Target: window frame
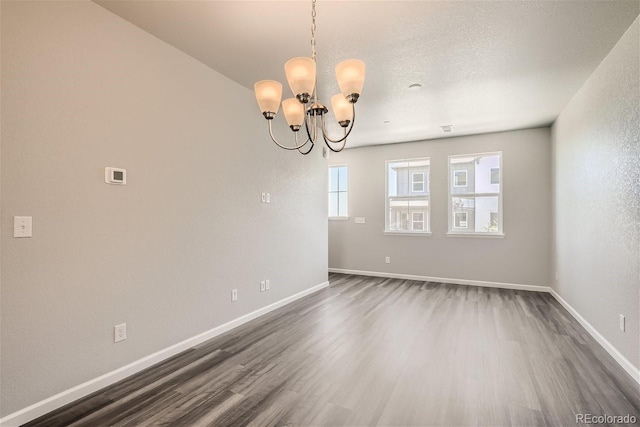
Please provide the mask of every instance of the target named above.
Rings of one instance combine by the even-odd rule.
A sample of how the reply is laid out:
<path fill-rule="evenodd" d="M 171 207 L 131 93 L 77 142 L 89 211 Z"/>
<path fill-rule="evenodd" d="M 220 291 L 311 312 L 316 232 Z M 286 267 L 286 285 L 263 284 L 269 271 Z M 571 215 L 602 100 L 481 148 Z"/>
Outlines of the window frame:
<path fill-rule="evenodd" d="M 503 208 L 504 188 L 502 184 L 504 155 L 502 151 L 497 151 L 493 152 L 473 153 L 448 155 L 448 174 L 449 178 L 448 187 L 448 237 L 476 237 L 499 238 L 505 237 L 503 225 L 504 212 Z M 452 159 L 464 157 L 471 157 L 475 159 L 479 157 L 487 157 L 490 156 L 499 156 L 499 183 L 489 185 L 498 185 L 500 190 L 496 193 L 476 193 L 475 190 L 463 193 L 452 193 L 452 189 L 466 187 L 466 186 L 455 185 L 454 172 L 459 172 L 452 170 Z M 488 197 L 498 197 L 498 227 L 497 231 L 475 231 L 475 225 L 468 231 L 469 225 L 467 218 L 467 230 L 461 228 L 455 227 L 455 220 L 452 200 L 454 197 L 467 198 L 474 198 L 474 210 L 476 207 L 477 198 Z M 490 168 L 490 175 L 492 170 L 496 168 Z M 491 174 L 488 181 L 491 182 Z M 467 184 L 469 183 L 467 174 Z M 468 171 L 464 170 L 465 174 Z M 494 210 L 489 212 L 496 212 Z"/>
<path fill-rule="evenodd" d="M 409 172 L 408 181 L 409 179 L 408 188 L 409 196 L 394 196 L 397 197 L 405 197 L 409 198 L 414 197 L 427 200 L 427 205 L 426 210 L 422 209 L 414 212 L 423 212 L 423 227 L 426 229 L 416 231 L 411 229 L 407 230 L 390 230 L 390 206 L 389 185 L 389 164 L 406 162 L 407 163 L 425 161 L 428 163 L 429 172 L 431 167 L 431 157 L 417 157 L 415 158 L 410 158 L 390 160 L 385 160 L 385 224 L 383 234 L 387 235 L 402 236 L 431 236 L 430 221 L 431 217 L 430 212 L 432 208 L 432 200 L 427 181 L 430 173 L 425 172 L 415 172 L 423 175 L 423 190 L 421 193 L 427 193 L 419 196 L 410 196 L 414 193 L 419 193 L 413 191 L 413 172 Z M 408 222 L 413 229 L 413 215 L 409 215 Z"/>
<path fill-rule="evenodd" d="M 338 204 L 337 211 L 339 215 L 340 209 L 339 201 L 340 197 L 340 193 L 345 193 L 347 202 L 346 205 L 346 215 L 331 216 L 330 211 L 331 203 L 329 199 L 328 204 L 328 212 L 327 212 L 329 220 L 349 220 L 349 177 L 349 168 L 347 164 L 337 164 L 333 165 L 328 165 L 328 197 L 330 197 L 332 193 L 338 194 Z M 346 184 L 346 191 L 340 191 L 340 179 L 338 178 L 337 191 L 331 191 L 331 168 L 346 168 L 347 173 Z M 337 176 L 340 177 L 339 171 Z"/>
<path fill-rule="evenodd" d="M 412 193 L 424 193 L 425 191 L 425 173 L 423 172 L 412 172 L 411 175 L 410 187 Z M 418 175 L 422 176 L 422 181 L 420 181 L 416 182 L 414 178 L 417 174 Z M 416 190 L 415 188 L 415 184 L 421 184 L 421 188 L 420 190 Z"/>
<path fill-rule="evenodd" d="M 453 186 L 457 188 L 461 188 L 469 186 L 468 185 L 468 174 L 467 170 L 456 170 L 454 171 L 450 171 L 452 172 L 453 180 Z M 458 184 L 457 182 L 457 178 L 456 174 L 463 171 L 465 179 L 465 183 L 463 184 Z"/>

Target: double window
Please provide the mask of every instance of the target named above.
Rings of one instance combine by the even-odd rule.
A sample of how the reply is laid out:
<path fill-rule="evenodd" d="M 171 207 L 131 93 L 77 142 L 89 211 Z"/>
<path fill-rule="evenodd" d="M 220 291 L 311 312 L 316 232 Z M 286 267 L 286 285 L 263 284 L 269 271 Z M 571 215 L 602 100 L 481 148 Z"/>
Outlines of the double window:
<path fill-rule="evenodd" d="M 346 165 L 342 165 L 338 166 L 329 166 L 329 190 L 328 194 L 329 200 L 328 202 L 329 210 L 328 214 L 330 218 L 348 218 L 348 201 L 347 197 L 348 191 L 348 169 Z"/>
<path fill-rule="evenodd" d="M 430 158 L 419 158 L 415 159 L 386 161 L 386 218 L 385 231 L 401 233 L 428 233 L 430 229 L 430 201 L 429 182 Z"/>
<path fill-rule="evenodd" d="M 502 225 L 501 152 L 470 155 L 449 156 L 449 234 L 503 235 Z"/>

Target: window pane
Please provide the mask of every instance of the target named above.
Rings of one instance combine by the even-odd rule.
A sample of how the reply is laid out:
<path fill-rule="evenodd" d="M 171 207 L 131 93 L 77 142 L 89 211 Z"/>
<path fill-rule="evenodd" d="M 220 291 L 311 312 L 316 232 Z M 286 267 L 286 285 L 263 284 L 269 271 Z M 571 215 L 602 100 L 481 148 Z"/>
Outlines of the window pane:
<path fill-rule="evenodd" d="M 501 153 L 484 154 L 449 157 L 449 167 L 451 179 L 451 184 L 449 190 L 451 198 L 450 225 L 450 231 L 459 231 L 473 233 L 502 233 L 500 204 L 501 196 Z"/>
<path fill-rule="evenodd" d="M 339 178 L 338 191 L 347 191 L 348 175 L 348 171 L 346 166 L 345 166 L 338 168 L 339 170 Z"/>
<path fill-rule="evenodd" d="M 333 217 L 338 216 L 338 193 L 329 193 L 329 216 Z"/>
<path fill-rule="evenodd" d="M 338 195 L 338 215 L 341 216 L 347 216 L 347 193 L 345 192 L 339 192 Z"/>
<path fill-rule="evenodd" d="M 390 205 L 389 214 L 389 230 L 396 231 L 403 230 L 407 230 L 408 221 L 407 221 L 409 209 L 408 208 L 408 201 L 392 201 Z"/>
<path fill-rule="evenodd" d="M 478 156 L 475 160 L 475 171 L 474 173 L 475 193 L 497 193 L 500 191 L 499 184 L 499 177 L 500 155 L 487 155 L 485 156 Z M 497 174 L 498 181 L 494 183 L 494 173 Z"/>
<path fill-rule="evenodd" d="M 497 214 L 499 207 L 499 203 L 498 196 L 492 196 L 488 197 L 476 197 L 475 228 L 475 232 L 498 232 Z M 495 227 L 491 225 L 495 218 Z M 492 218 L 492 214 L 494 214 L 493 220 Z"/>
<path fill-rule="evenodd" d="M 329 191 L 338 191 L 339 173 L 339 168 L 337 167 L 330 167 L 330 180 Z"/>
<path fill-rule="evenodd" d="M 429 195 L 427 189 L 427 180 L 430 162 L 429 158 L 412 159 L 387 162 L 387 178 L 386 183 L 387 205 L 387 223 L 385 229 L 391 231 L 424 231 L 428 230 Z"/>

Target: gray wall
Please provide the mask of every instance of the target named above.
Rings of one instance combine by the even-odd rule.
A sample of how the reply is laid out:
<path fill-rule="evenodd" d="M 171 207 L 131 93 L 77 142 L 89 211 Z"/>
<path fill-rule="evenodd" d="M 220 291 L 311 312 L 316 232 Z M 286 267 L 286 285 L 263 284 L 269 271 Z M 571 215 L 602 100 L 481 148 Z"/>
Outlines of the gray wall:
<path fill-rule="evenodd" d="M 91 2 L 1 2 L 2 69 L 1 248 L 1 416 L 5 416 L 27 406 L 327 280 L 327 200 L 326 163 L 319 150 L 306 157 L 279 149 L 268 139 L 267 128 L 251 92 Z M 13 239 L 13 217 L 17 215 L 33 216 L 33 239 Z M 124 187 L 104 184 L 104 166 L 127 168 L 129 184 Z M 114 345 L 113 326 L 126 321 L 129 339 Z M 271 292 L 259 293 L 259 280 L 271 278 Z M 271 192 L 272 204 L 260 204 L 260 192 Z M 231 304 L 230 289 L 239 288 L 240 300 Z"/>
<path fill-rule="evenodd" d="M 337 154 L 332 153 L 328 163 L 349 165 L 349 221 L 329 221 L 329 268 L 413 275 L 465 280 L 498 282 L 525 285 L 548 286 L 550 281 L 551 246 L 551 195 L 550 132 L 548 128 L 535 129 L 428 141 L 349 149 Z M 448 155 L 503 151 L 504 238 L 447 237 L 448 217 L 447 193 L 448 189 Z M 432 236 L 396 236 L 383 234 L 385 218 L 385 160 L 431 157 L 431 224 Z M 355 216 L 366 218 L 366 224 L 354 224 Z M 391 256 L 391 264 L 385 264 L 385 256 Z"/>
<path fill-rule="evenodd" d="M 634 23 L 562 112 L 552 127 L 554 187 L 555 256 L 554 267 L 560 278 L 553 286 L 555 290 L 636 367 L 640 368 L 640 175 L 640 71 L 639 20 Z M 627 316 L 627 331 L 623 333 L 618 326 L 619 313 Z"/>

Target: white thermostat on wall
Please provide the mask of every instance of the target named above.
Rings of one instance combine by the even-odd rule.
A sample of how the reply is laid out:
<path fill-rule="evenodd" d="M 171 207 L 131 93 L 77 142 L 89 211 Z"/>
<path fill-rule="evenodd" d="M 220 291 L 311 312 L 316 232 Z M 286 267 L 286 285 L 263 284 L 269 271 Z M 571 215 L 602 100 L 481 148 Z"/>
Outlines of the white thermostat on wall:
<path fill-rule="evenodd" d="M 110 167 L 105 167 L 105 182 L 109 184 L 126 185 L 126 170 L 118 168 Z"/>

